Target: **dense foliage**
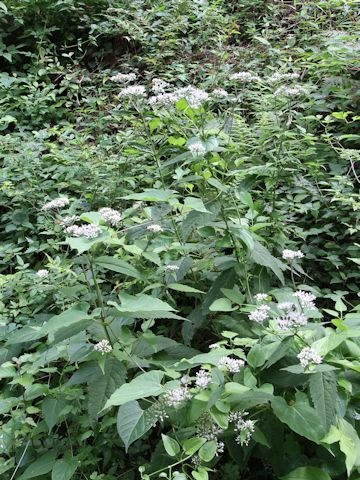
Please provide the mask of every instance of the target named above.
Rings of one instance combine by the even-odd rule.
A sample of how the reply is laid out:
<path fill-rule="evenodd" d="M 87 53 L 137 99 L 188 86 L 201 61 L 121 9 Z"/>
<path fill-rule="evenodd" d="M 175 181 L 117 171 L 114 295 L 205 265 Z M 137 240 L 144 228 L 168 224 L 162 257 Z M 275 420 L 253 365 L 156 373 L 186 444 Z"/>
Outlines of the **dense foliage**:
<path fill-rule="evenodd" d="M 355 0 L 286 1 L 252 0 L 11 0 L 0 2 L 1 207 L 0 286 L 0 473 L 3 480 L 125 480 L 165 478 L 169 480 L 245 479 L 320 480 L 360 480 L 360 224 L 359 3 Z"/>

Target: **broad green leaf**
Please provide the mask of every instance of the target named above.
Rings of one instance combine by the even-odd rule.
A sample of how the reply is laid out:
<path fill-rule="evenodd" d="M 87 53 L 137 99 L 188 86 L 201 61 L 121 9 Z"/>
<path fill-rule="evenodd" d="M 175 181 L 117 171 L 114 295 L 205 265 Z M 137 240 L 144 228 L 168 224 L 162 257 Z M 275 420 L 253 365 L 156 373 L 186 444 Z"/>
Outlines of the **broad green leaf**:
<path fill-rule="evenodd" d="M 65 456 L 64 458 L 57 460 L 53 468 L 52 473 L 51 480 L 70 480 L 73 476 L 76 470 L 80 466 L 80 461 L 73 458 L 69 456 Z"/>
<path fill-rule="evenodd" d="M 52 469 L 55 463 L 56 459 L 56 452 L 52 450 L 46 453 L 30 464 L 25 470 L 22 475 L 20 475 L 16 480 L 26 480 L 34 478 L 49 473 Z"/>
<path fill-rule="evenodd" d="M 136 401 L 131 401 L 119 407 L 117 418 L 117 429 L 120 437 L 124 443 L 126 452 L 128 451 L 128 447 L 148 431 L 152 427 L 152 423 L 146 419 L 145 411 L 141 409 L 140 404 Z"/>
<path fill-rule="evenodd" d="M 122 292 L 119 296 L 121 302 L 121 306 L 113 302 L 107 302 L 111 305 L 124 314 L 134 318 L 152 319 L 161 318 L 176 318 L 180 319 L 182 318 L 172 313 L 175 309 L 167 303 L 159 299 L 146 294 L 142 294 L 130 295 Z"/>
<path fill-rule="evenodd" d="M 164 447 L 168 455 L 172 457 L 177 455 L 180 451 L 180 446 L 176 440 L 166 435 L 162 434 L 161 436 Z"/>
<path fill-rule="evenodd" d="M 244 301 L 244 295 L 240 292 L 238 290 L 234 289 L 221 288 L 221 292 L 232 302 L 238 304 L 238 305 L 242 305 Z"/>
<path fill-rule="evenodd" d="M 56 398 L 46 397 L 42 402 L 42 411 L 45 422 L 50 432 L 55 425 L 57 424 L 63 410 L 67 403 L 64 398 Z"/>
<path fill-rule="evenodd" d="M 200 448 L 199 453 L 199 458 L 205 462 L 210 462 L 214 457 L 216 453 L 217 449 L 217 442 L 214 440 L 210 440 L 212 441 L 208 441 Z"/>
<path fill-rule="evenodd" d="M 73 326 L 75 323 L 82 322 L 82 324 L 84 320 L 91 320 L 91 317 L 87 313 L 90 304 L 83 302 L 75 305 L 74 306 L 58 315 L 52 317 L 43 325 L 42 330 L 44 334 L 48 334 L 50 340 L 54 338 L 54 334 L 59 331 L 62 331 L 69 327 Z"/>
<path fill-rule="evenodd" d="M 178 291 L 186 293 L 204 293 L 204 292 L 195 288 L 191 287 L 190 286 L 181 284 L 173 283 L 174 284 L 169 284 L 168 283 L 167 288 Z"/>
<path fill-rule="evenodd" d="M 141 374 L 130 382 L 123 385 L 114 392 L 106 403 L 104 408 L 107 408 L 111 406 L 121 405 L 134 400 L 151 396 L 156 396 L 163 392 L 163 388 L 160 382 L 163 378 L 164 372 L 156 370 L 155 370 Z"/>
<path fill-rule="evenodd" d="M 309 382 L 310 394 L 316 411 L 322 422 L 325 432 L 329 431 L 331 425 L 335 415 L 337 390 L 336 383 L 336 377 L 334 372 L 320 372 L 310 375 Z"/>
<path fill-rule="evenodd" d="M 270 268 L 277 277 L 278 277 L 282 284 L 284 284 L 284 277 L 282 272 L 286 269 L 286 266 L 279 260 L 272 255 L 271 254 L 266 247 L 265 247 L 259 242 L 255 240 L 253 249 L 250 255 L 254 262 L 260 265 Z"/>
<path fill-rule="evenodd" d="M 113 358 L 110 358 L 105 361 L 104 369 L 104 373 L 98 370 L 98 373 L 89 380 L 88 385 L 88 408 L 89 416 L 92 421 L 96 420 L 105 403 L 120 385 L 124 384 L 127 375 L 125 365 L 118 360 Z"/>
<path fill-rule="evenodd" d="M 10 334 L 6 342 L 6 345 L 12 345 L 20 343 L 28 342 L 37 340 L 45 335 L 41 327 L 33 326 L 26 326 L 22 328 L 17 329 Z"/>
<path fill-rule="evenodd" d="M 143 201 L 156 202 L 166 202 L 174 198 L 175 200 L 177 192 L 173 190 L 163 189 L 146 189 L 141 193 L 130 194 L 122 198 L 126 199 Z"/>
<path fill-rule="evenodd" d="M 281 397 L 274 397 L 271 401 L 273 411 L 280 421 L 286 424 L 294 431 L 300 435 L 318 444 L 319 444 L 324 435 L 325 431 L 321 419 L 317 414 L 314 408 L 311 407 L 307 401 L 303 397 L 292 405 L 288 405 L 286 401 Z"/>
<path fill-rule="evenodd" d="M 189 208 L 196 211 L 206 213 L 211 213 L 205 207 L 202 200 L 200 198 L 192 197 L 186 197 L 184 201 L 184 205 Z"/>
<path fill-rule="evenodd" d="M 106 240 L 110 237 L 109 233 L 106 231 L 102 231 L 102 233 L 95 238 L 77 237 L 67 237 L 64 242 L 69 245 L 71 249 L 76 250 L 79 255 L 91 249 L 94 245 L 102 242 Z"/>
<path fill-rule="evenodd" d="M 183 450 L 184 450 L 186 455 L 192 455 L 197 452 L 206 441 L 206 439 L 204 438 L 197 437 L 193 437 L 184 441 L 182 445 Z"/>
<path fill-rule="evenodd" d="M 345 460 L 348 476 L 350 476 L 352 471 L 356 467 L 360 467 L 360 440 L 357 432 L 352 425 L 342 418 L 339 417 L 337 427 L 340 435 L 339 442 L 340 450 L 345 454 L 346 460 Z"/>
<path fill-rule="evenodd" d="M 279 478 L 282 480 L 331 480 L 331 477 L 324 471 L 316 467 L 299 467 L 288 474 Z"/>
<path fill-rule="evenodd" d="M 197 471 L 195 471 L 195 470 L 191 472 L 194 479 L 197 480 L 208 480 L 209 478 L 207 470 L 203 467 L 199 467 Z"/>
<path fill-rule="evenodd" d="M 237 309 L 237 307 L 232 307 L 232 305 L 231 301 L 227 298 L 219 298 L 212 303 L 209 308 L 210 311 L 214 311 L 227 312 L 232 311 Z"/>
<path fill-rule="evenodd" d="M 132 265 L 127 262 L 117 258 L 109 256 L 102 256 L 95 259 L 94 263 L 98 266 L 104 268 L 108 270 L 117 272 L 127 276 L 139 279 L 143 277 Z"/>

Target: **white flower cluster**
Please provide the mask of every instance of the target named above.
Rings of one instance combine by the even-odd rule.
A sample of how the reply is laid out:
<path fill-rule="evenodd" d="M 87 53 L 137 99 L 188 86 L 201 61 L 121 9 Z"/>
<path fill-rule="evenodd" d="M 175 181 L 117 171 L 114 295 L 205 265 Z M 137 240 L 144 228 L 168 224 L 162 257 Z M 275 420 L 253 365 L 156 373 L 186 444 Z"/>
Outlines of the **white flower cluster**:
<path fill-rule="evenodd" d="M 103 339 L 95 345 L 94 346 L 94 350 L 95 350 L 99 352 L 103 355 L 112 351 L 112 347 L 109 341 L 105 339 Z"/>
<path fill-rule="evenodd" d="M 164 107 L 171 107 L 175 105 L 179 99 L 174 93 L 160 93 L 160 94 L 153 96 L 150 97 L 148 101 L 151 106 Z"/>
<path fill-rule="evenodd" d="M 166 405 L 162 397 L 158 400 L 159 401 L 153 403 L 145 412 L 146 420 L 148 422 L 154 427 L 156 426 L 157 421 L 161 421 L 162 422 L 169 417 L 166 409 Z"/>
<path fill-rule="evenodd" d="M 230 357 L 226 356 L 222 357 L 221 357 L 218 363 L 218 367 L 224 367 L 231 373 L 238 373 L 240 370 L 245 364 L 244 360 L 238 359 L 234 359 Z"/>
<path fill-rule="evenodd" d="M 268 319 L 270 311 L 270 307 L 267 305 L 261 305 L 258 307 L 252 312 L 248 315 L 249 320 L 254 321 L 260 324 L 261 324 L 266 320 Z"/>
<path fill-rule="evenodd" d="M 284 73 L 276 72 L 266 79 L 268 80 L 267 81 L 271 83 L 276 83 L 282 81 L 286 81 L 296 79 L 298 79 L 300 75 L 296 72 L 290 73 Z"/>
<path fill-rule="evenodd" d="M 223 433 L 223 429 L 216 424 L 211 417 L 210 413 L 206 412 L 197 420 L 196 429 L 196 435 L 199 437 L 204 438 L 209 441 L 216 440 L 217 446 L 217 454 L 224 452 L 224 443 L 218 440 L 218 436 Z"/>
<path fill-rule="evenodd" d="M 311 293 L 302 291 L 301 290 L 294 293 L 293 292 L 293 296 L 297 298 L 302 308 L 311 309 L 315 309 L 316 307 L 314 301 L 316 300 L 316 296 Z"/>
<path fill-rule="evenodd" d="M 63 226 L 67 226 L 72 224 L 80 219 L 81 218 L 75 215 L 71 215 L 73 216 L 67 216 L 63 217 L 60 221 L 60 225 Z"/>
<path fill-rule="evenodd" d="M 116 210 L 111 208 L 106 207 L 99 209 L 99 212 L 104 219 L 109 225 L 114 226 L 115 226 L 121 222 L 122 217 L 119 211 Z"/>
<path fill-rule="evenodd" d="M 208 93 L 203 90 L 197 88 L 192 86 L 183 87 L 178 89 L 174 92 L 178 99 L 185 98 L 190 107 L 196 109 L 201 107 L 205 102 L 209 100 L 210 97 Z"/>
<path fill-rule="evenodd" d="M 229 95 L 227 91 L 223 89 L 219 88 L 215 89 L 214 89 L 212 93 L 212 96 L 216 98 L 227 98 Z"/>
<path fill-rule="evenodd" d="M 179 266 L 178 265 L 170 264 L 165 266 L 165 271 L 172 272 L 178 271 L 179 270 Z"/>
<path fill-rule="evenodd" d="M 214 349 L 221 348 L 221 346 L 217 343 L 213 343 L 215 344 L 210 344 L 209 347 L 209 349 Z"/>
<path fill-rule="evenodd" d="M 286 313 L 283 314 L 279 317 L 276 320 L 278 327 L 282 330 L 287 330 L 293 328 L 297 328 L 306 325 L 308 321 L 307 316 L 302 313 L 295 310 L 291 310 Z"/>
<path fill-rule="evenodd" d="M 282 310 L 286 312 L 291 311 L 295 306 L 295 304 L 291 302 L 283 302 L 277 305 L 277 307 L 281 310 Z"/>
<path fill-rule="evenodd" d="M 134 86 L 129 86 L 120 91 L 119 96 L 121 98 L 143 97 L 147 96 L 145 87 L 140 85 L 132 85 Z"/>
<path fill-rule="evenodd" d="M 157 224 L 153 224 L 148 226 L 147 225 L 147 230 L 152 233 L 159 233 L 163 232 L 163 228 L 159 225 Z"/>
<path fill-rule="evenodd" d="M 163 395 L 163 400 L 168 407 L 176 407 L 186 401 L 192 398 L 192 396 L 187 387 L 188 386 L 182 386 L 184 387 L 179 387 L 171 390 Z"/>
<path fill-rule="evenodd" d="M 243 419 L 249 414 L 245 411 L 240 412 L 231 412 L 229 415 L 229 421 L 234 423 L 234 430 L 238 435 L 235 440 L 238 444 L 247 446 L 249 443 L 255 430 L 255 422 L 251 420 L 247 420 Z"/>
<path fill-rule="evenodd" d="M 255 299 L 258 301 L 264 301 L 268 299 L 268 294 L 264 293 L 259 293 L 255 295 Z"/>
<path fill-rule="evenodd" d="M 356 421 L 360 420 L 360 413 L 356 412 L 353 412 L 352 418 L 353 417 Z"/>
<path fill-rule="evenodd" d="M 304 256 L 304 254 L 299 250 L 295 251 L 288 249 L 284 249 L 282 253 L 282 258 L 286 260 L 293 260 L 297 258 L 303 258 Z"/>
<path fill-rule="evenodd" d="M 37 276 L 41 277 L 39 278 L 44 278 L 48 276 L 49 275 L 49 271 L 46 269 L 41 269 L 37 271 Z"/>
<path fill-rule="evenodd" d="M 235 73 L 230 76 L 230 80 L 240 81 L 244 83 L 248 83 L 260 81 L 261 80 L 259 76 L 255 75 L 251 72 L 247 71 L 243 71 L 241 72 Z"/>
<path fill-rule="evenodd" d="M 68 205 L 69 205 L 69 199 L 65 197 L 60 197 L 48 202 L 43 205 L 42 210 L 60 209 Z"/>
<path fill-rule="evenodd" d="M 305 368 L 310 364 L 321 364 L 323 359 L 322 358 L 315 350 L 310 347 L 305 347 L 297 356 L 297 357 L 304 369 Z"/>
<path fill-rule="evenodd" d="M 201 389 L 206 389 L 212 382 L 211 374 L 208 371 L 201 369 L 196 373 L 196 376 L 195 385 Z"/>
<path fill-rule="evenodd" d="M 160 93 L 164 93 L 167 87 L 169 87 L 169 84 L 163 80 L 158 78 L 154 78 L 152 81 L 152 84 L 151 89 L 154 93 L 158 94 Z"/>
<path fill-rule="evenodd" d="M 202 156 L 206 153 L 206 149 L 204 145 L 200 142 L 195 142 L 188 146 L 188 148 L 191 153 L 193 157 L 197 157 Z"/>
<path fill-rule="evenodd" d="M 110 77 L 110 80 L 117 83 L 123 83 L 130 82 L 136 80 L 136 74 L 134 73 L 125 74 L 121 73 L 118 73 Z"/>
<path fill-rule="evenodd" d="M 293 96 L 298 96 L 306 93 L 306 91 L 302 86 L 298 85 L 293 87 L 286 86 L 282 86 L 275 90 L 274 95 L 275 96 L 281 96 L 281 95 L 290 97 Z"/>
<path fill-rule="evenodd" d="M 69 226 L 64 229 L 64 232 L 72 236 L 77 237 L 85 237 L 89 239 L 95 238 L 101 234 L 101 230 L 98 226 L 90 224 L 86 224 L 82 225 L 79 225 L 81 226 L 75 225 Z"/>

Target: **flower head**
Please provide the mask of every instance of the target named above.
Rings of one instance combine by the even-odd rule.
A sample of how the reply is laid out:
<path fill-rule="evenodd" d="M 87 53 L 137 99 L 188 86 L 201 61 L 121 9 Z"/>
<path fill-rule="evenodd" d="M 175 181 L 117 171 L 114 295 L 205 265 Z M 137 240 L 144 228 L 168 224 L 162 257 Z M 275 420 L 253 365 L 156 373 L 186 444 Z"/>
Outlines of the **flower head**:
<path fill-rule="evenodd" d="M 210 373 L 208 371 L 201 369 L 196 373 L 196 376 L 195 385 L 201 389 L 206 389 L 207 387 L 212 381 Z"/>
<path fill-rule="evenodd" d="M 109 225 L 114 226 L 121 222 L 122 217 L 119 211 L 112 209 L 113 208 L 104 207 L 99 210 L 99 212 L 104 219 Z"/>
<path fill-rule="evenodd" d="M 134 73 L 122 74 L 124 73 L 118 73 L 110 77 L 110 80 L 117 83 L 124 83 L 136 80 L 136 74 Z"/>
<path fill-rule="evenodd" d="M 190 144 L 188 147 L 189 150 L 194 157 L 202 156 L 206 153 L 206 149 L 204 145 L 200 142 L 197 142 Z"/>
<path fill-rule="evenodd" d="M 305 368 L 310 364 L 321 364 L 323 359 L 322 358 L 315 350 L 310 347 L 305 347 L 297 356 L 297 357 L 304 369 Z"/>
<path fill-rule="evenodd" d="M 171 390 L 163 395 L 163 398 L 166 405 L 170 407 L 176 407 L 186 401 L 190 399 L 191 399 L 192 396 L 189 391 L 186 385 L 182 387 L 176 388 Z"/>
<path fill-rule="evenodd" d="M 316 307 L 314 301 L 316 300 L 316 296 L 311 293 L 303 291 L 302 292 L 301 290 L 294 293 L 293 294 L 294 297 L 298 298 L 298 300 L 302 308 L 313 309 L 317 308 Z"/>
<path fill-rule="evenodd" d="M 293 260 L 296 258 L 303 258 L 304 256 L 304 254 L 299 250 L 295 251 L 288 249 L 284 249 L 282 253 L 282 258 L 286 260 Z"/>
<path fill-rule="evenodd" d="M 146 97 L 146 90 L 144 86 L 138 85 L 132 85 L 134 86 L 129 86 L 120 91 L 119 96 L 121 98 L 143 97 Z"/>
<path fill-rule="evenodd" d="M 85 237 L 89 239 L 95 238 L 101 234 L 101 230 L 98 226 L 90 224 L 86 224 L 78 226 L 76 225 L 69 226 L 64 229 L 64 232 L 72 236 L 77 237 Z"/>
<path fill-rule="evenodd" d="M 267 305 L 261 305 L 258 307 L 252 312 L 248 315 L 249 320 L 254 321 L 261 324 L 266 320 L 268 319 L 270 311 L 270 307 Z"/>
<path fill-rule="evenodd" d="M 69 199 L 65 197 L 60 197 L 48 202 L 43 205 L 42 210 L 60 209 L 68 205 L 69 205 Z"/>
<path fill-rule="evenodd" d="M 49 275 L 49 271 L 46 269 L 41 269 L 37 271 L 37 276 L 41 277 L 39 278 L 44 278 L 48 276 Z"/>
<path fill-rule="evenodd" d="M 282 310 L 286 312 L 291 311 L 295 306 L 295 304 L 291 302 L 283 302 L 277 305 L 278 309 Z"/>
<path fill-rule="evenodd" d="M 174 93 L 160 93 L 160 94 L 152 96 L 149 98 L 148 102 L 151 106 L 160 107 L 173 107 L 179 99 Z"/>
<path fill-rule="evenodd" d="M 71 215 L 73 216 L 66 216 L 62 218 L 61 218 L 60 222 L 59 222 L 61 226 L 67 226 L 72 224 L 80 219 L 81 218 L 75 215 Z"/>
<path fill-rule="evenodd" d="M 278 327 L 282 330 L 287 330 L 293 328 L 297 328 L 306 325 L 308 321 L 307 317 L 303 313 L 293 310 L 287 312 L 282 314 L 279 318 L 276 319 Z"/>
<path fill-rule="evenodd" d="M 94 346 L 94 350 L 95 350 L 99 352 L 103 355 L 112 351 L 112 347 L 109 341 L 105 339 L 103 339 L 95 345 Z"/>
<path fill-rule="evenodd" d="M 274 96 L 282 96 L 280 95 L 287 96 L 298 96 L 306 93 L 306 90 L 301 86 L 296 86 L 292 87 L 286 86 L 281 86 L 274 92 Z"/>
<path fill-rule="evenodd" d="M 210 97 L 208 93 L 203 90 L 197 88 L 192 86 L 188 86 L 175 90 L 174 94 L 177 96 L 178 100 L 185 98 L 190 107 L 196 109 L 201 107 L 205 102 L 209 100 Z"/>
<path fill-rule="evenodd" d="M 243 71 L 241 72 L 235 73 L 230 76 L 230 80 L 240 81 L 241 82 L 246 83 L 257 82 L 261 80 L 259 76 L 255 75 L 251 72 L 247 71 Z"/>
<path fill-rule="evenodd" d="M 147 225 L 147 230 L 152 233 L 159 233 L 163 232 L 163 228 L 159 225 L 157 224 L 153 224 L 148 226 Z"/>
<path fill-rule="evenodd" d="M 234 359 L 230 357 L 226 356 L 222 357 L 221 357 L 218 363 L 218 367 L 224 367 L 231 373 L 238 373 L 240 370 L 245 364 L 244 360 L 238 359 Z"/>
<path fill-rule="evenodd" d="M 248 412 L 243 411 L 241 412 L 231 412 L 229 415 L 229 421 L 234 424 L 234 430 L 238 435 L 235 440 L 238 444 L 247 446 L 249 443 L 255 430 L 255 422 L 251 420 L 245 420 L 245 418 L 248 414 Z"/>
<path fill-rule="evenodd" d="M 170 85 L 169 84 L 163 80 L 158 78 L 154 78 L 152 81 L 152 83 L 151 90 L 156 94 L 160 93 L 164 93 L 166 88 Z"/>
<path fill-rule="evenodd" d="M 165 266 L 165 270 L 169 272 L 175 272 L 179 270 L 179 266 L 174 264 L 170 264 Z"/>
<path fill-rule="evenodd" d="M 263 293 L 259 293 L 255 295 L 255 299 L 258 301 L 263 301 L 267 300 L 269 296 L 267 295 L 269 294 Z"/>
<path fill-rule="evenodd" d="M 227 98 L 229 95 L 227 91 L 223 89 L 219 88 L 215 89 L 214 89 L 212 93 L 212 96 L 216 98 Z"/>
<path fill-rule="evenodd" d="M 270 83 L 276 83 L 282 81 L 290 80 L 299 78 L 300 74 L 296 72 L 290 73 L 284 73 L 276 72 L 266 79 Z"/>

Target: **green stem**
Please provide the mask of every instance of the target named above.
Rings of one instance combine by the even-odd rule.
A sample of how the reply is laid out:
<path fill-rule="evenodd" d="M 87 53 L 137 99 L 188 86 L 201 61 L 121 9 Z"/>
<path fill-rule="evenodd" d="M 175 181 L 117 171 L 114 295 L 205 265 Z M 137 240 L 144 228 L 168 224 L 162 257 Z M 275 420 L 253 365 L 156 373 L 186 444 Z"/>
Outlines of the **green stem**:
<path fill-rule="evenodd" d="M 192 457 L 192 455 L 190 455 L 177 462 L 165 467 L 147 475 L 150 477 L 168 469 L 170 469 L 184 462 Z"/>

